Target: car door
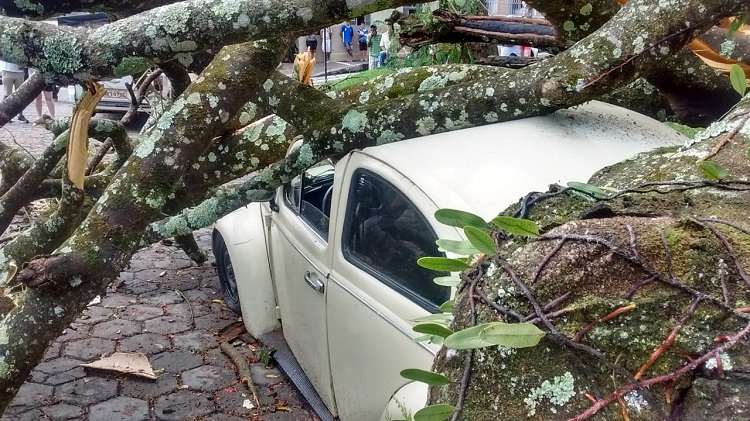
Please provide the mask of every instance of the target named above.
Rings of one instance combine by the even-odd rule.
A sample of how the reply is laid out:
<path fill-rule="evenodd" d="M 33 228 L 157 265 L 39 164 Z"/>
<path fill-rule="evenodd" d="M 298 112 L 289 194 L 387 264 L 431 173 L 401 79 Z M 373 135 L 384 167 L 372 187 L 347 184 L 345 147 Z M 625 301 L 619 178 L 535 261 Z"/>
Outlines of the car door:
<path fill-rule="evenodd" d="M 328 284 L 328 311 L 329 345 L 333 383 L 339 415 L 342 420 L 378 420 L 393 394 L 408 382 L 398 374 L 405 368 L 430 368 L 436 347 L 413 341 L 419 334 L 411 329 L 413 319 L 438 311 L 438 306 L 451 297 L 450 289 L 435 285 L 431 280 L 439 274 L 417 267 L 416 259 L 425 255 L 438 256 L 435 238 L 457 238 L 457 232 L 449 227 L 432 225 L 429 221 L 437 207 L 404 176 L 385 164 L 360 153 L 353 153 L 345 174 L 339 174 L 341 202 L 332 216 L 336 222 L 331 246 L 333 250 L 333 265 Z"/>
<path fill-rule="evenodd" d="M 331 256 L 328 240 L 329 217 L 333 184 L 333 166 L 329 163 L 322 163 L 293 180 L 291 184 L 279 190 L 276 200 L 278 210 L 272 214 L 272 223 L 270 229 L 270 248 L 274 280 L 284 336 L 296 358 L 323 400 L 335 415 L 335 403 L 332 390 L 327 340 L 326 311 L 327 277 L 330 270 Z"/>

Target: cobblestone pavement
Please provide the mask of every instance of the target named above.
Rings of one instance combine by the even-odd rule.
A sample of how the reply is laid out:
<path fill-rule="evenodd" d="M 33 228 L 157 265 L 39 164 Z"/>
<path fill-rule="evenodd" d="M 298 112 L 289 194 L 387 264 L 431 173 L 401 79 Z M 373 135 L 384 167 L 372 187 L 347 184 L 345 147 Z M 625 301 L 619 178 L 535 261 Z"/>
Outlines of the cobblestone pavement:
<path fill-rule="evenodd" d="M 195 266 L 177 247 L 157 244 L 136 254 L 129 266 L 98 303 L 92 305 L 47 351 L 43 361 L 33 372 L 0 421 L 21 420 L 88 420 L 92 421 L 185 420 L 316 420 L 312 412 L 297 392 L 276 368 L 268 368 L 258 359 L 264 349 L 246 334 L 232 343 L 251 361 L 252 378 L 259 390 L 259 408 L 254 408 L 252 396 L 240 382 L 235 366 L 219 347 L 218 331 L 238 319 L 222 304 L 218 278 L 212 265 Z M 80 364 L 93 361 L 115 352 L 139 352 L 145 354 L 158 375 L 156 381 L 82 368 Z M 15 121 L 0 129 L 0 142 L 21 144 L 36 156 L 50 143 L 50 136 L 44 129 Z M 210 230 L 204 229 L 196 234 L 200 247 L 208 253 L 210 246 Z M 70 106 L 64 102 L 65 95 L 62 91 L 58 107 L 58 116 L 70 114 Z M 32 121 L 37 118 L 33 105 L 23 113 Z"/>

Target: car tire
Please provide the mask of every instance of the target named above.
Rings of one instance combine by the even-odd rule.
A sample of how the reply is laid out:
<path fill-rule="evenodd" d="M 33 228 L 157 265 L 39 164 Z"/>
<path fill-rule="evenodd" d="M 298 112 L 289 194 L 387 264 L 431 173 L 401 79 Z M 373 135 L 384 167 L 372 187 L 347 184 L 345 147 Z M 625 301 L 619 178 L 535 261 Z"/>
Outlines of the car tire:
<path fill-rule="evenodd" d="M 238 294 L 237 283 L 230 256 L 227 247 L 223 238 L 219 232 L 215 230 L 212 240 L 212 248 L 216 263 L 216 266 L 225 302 L 228 308 L 238 314 L 241 314 L 241 308 Z"/>

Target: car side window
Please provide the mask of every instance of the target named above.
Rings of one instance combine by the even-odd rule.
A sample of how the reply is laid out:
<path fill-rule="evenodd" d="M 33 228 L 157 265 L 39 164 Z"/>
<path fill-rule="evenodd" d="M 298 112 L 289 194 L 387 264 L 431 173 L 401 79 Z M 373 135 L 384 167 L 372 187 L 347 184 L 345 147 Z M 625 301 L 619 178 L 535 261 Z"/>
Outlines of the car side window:
<path fill-rule="evenodd" d="M 436 235 L 425 218 L 404 194 L 395 187 L 370 171 L 359 169 L 354 174 L 348 198 L 342 245 L 345 258 L 351 263 L 359 267 L 404 296 L 431 312 L 437 312 L 440 305 L 450 298 L 450 288 L 435 284 L 433 280 L 439 273 L 421 267 L 416 263 L 419 258 L 426 256 L 440 256 L 436 242 Z"/>
<path fill-rule="evenodd" d="M 326 160 L 309 169 L 305 173 L 294 178 L 284 189 L 284 200 L 288 208 L 294 212 L 324 240 L 328 241 L 328 235 L 334 176 L 334 168 L 331 162 Z"/>

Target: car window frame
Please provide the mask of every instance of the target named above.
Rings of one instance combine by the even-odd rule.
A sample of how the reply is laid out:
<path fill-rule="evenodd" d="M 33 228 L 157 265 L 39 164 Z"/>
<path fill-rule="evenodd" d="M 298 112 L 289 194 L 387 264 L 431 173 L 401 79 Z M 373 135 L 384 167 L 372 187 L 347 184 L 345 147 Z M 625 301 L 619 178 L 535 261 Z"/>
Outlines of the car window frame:
<path fill-rule="evenodd" d="M 423 309 L 433 314 L 439 313 L 441 303 L 437 304 L 422 296 L 397 280 L 380 271 L 361 259 L 351 250 L 350 241 L 354 212 L 349 210 L 355 201 L 357 185 L 360 174 L 364 173 L 375 178 L 395 190 L 417 213 L 421 221 L 435 240 L 439 238 L 435 229 L 427 217 L 402 189 L 384 177 L 367 168 L 361 167 L 352 170 L 349 182 L 349 190 L 346 194 L 347 199 L 345 208 L 339 247 L 345 261 L 368 274 L 392 290 Z M 444 287 L 447 293 L 444 301 L 450 300 L 452 293 L 452 288 Z M 435 272 L 433 278 L 450 275 L 447 273 Z M 438 251 L 434 257 L 445 257 L 445 253 Z"/>
<path fill-rule="evenodd" d="M 304 200 L 305 179 L 308 179 L 307 174 L 309 169 L 295 177 L 288 183 L 283 186 L 281 194 L 283 197 L 283 202 L 286 208 L 294 214 L 312 232 L 321 240 L 327 244 L 329 240 L 331 225 L 331 218 L 330 211 L 328 215 L 323 212 L 319 213 L 328 218 L 327 229 L 324 230 L 308 218 L 303 212 L 303 203 L 309 203 L 312 208 L 318 209 L 308 201 Z M 331 186 L 328 188 L 333 190 L 336 176 L 335 167 L 333 163 L 328 160 L 324 160 L 310 168 L 315 168 L 323 164 L 330 166 L 331 176 Z M 292 185 L 299 177 L 299 203 L 295 204 L 290 199 L 292 191 Z"/>

